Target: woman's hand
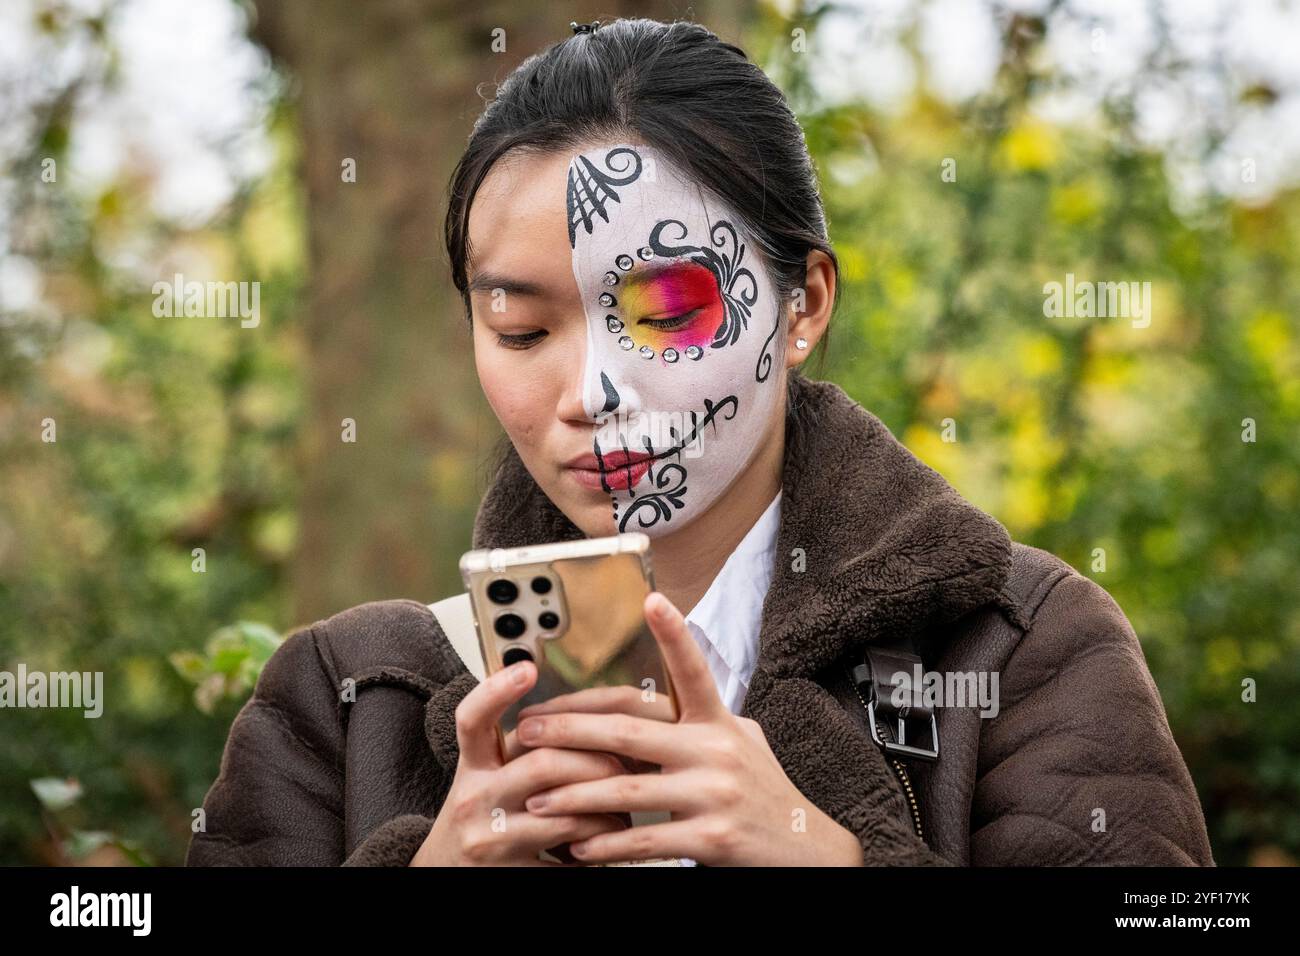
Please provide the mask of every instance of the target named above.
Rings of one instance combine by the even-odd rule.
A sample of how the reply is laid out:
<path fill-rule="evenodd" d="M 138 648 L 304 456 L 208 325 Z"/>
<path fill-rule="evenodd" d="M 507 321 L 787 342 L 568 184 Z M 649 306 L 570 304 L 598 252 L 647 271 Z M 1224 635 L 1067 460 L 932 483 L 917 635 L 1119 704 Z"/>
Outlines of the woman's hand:
<path fill-rule="evenodd" d="M 538 816 L 669 810 L 672 821 L 597 834 L 569 847 L 582 862 L 595 863 L 666 857 L 688 857 L 707 865 L 863 865 L 863 852 L 857 837 L 806 799 L 787 777 L 756 721 L 732 715 L 721 701 L 706 662 L 678 610 L 658 591 L 646 599 L 645 615 L 665 658 L 679 711 L 677 722 L 665 721 L 663 694 L 650 701 L 635 687 L 592 688 L 565 695 L 520 710 L 517 741 L 524 747 L 604 751 L 662 767 L 660 773 L 623 773 L 560 785 L 528 797 L 524 807 Z"/>
<path fill-rule="evenodd" d="M 589 781 L 624 773 L 624 765 L 613 755 L 548 748 L 523 749 L 516 744 L 513 731 L 506 736 L 507 753 L 520 755 L 503 763 L 494 726 L 510 705 L 527 693 L 537 680 L 537 668 L 532 662 L 519 662 L 480 682 L 455 709 L 459 759 L 453 782 L 431 830 L 410 864 L 416 866 L 497 865 L 564 866 L 538 859 L 538 851 L 624 827 L 624 821 L 607 814 L 563 814 L 541 817 L 523 810 L 523 799 L 536 791 L 576 781 Z"/>

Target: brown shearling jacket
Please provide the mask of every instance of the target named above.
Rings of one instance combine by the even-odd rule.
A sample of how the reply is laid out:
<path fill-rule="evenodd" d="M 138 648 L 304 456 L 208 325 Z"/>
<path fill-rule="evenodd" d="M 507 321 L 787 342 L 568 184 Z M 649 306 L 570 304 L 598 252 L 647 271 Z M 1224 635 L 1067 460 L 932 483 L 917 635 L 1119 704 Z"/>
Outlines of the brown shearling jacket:
<path fill-rule="evenodd" d="M 867 865 L 1214 865 L 1200 804 L 1133 629 L 1103 588 L 1046 552 L 1013 542 L 999 523 L 973 506 L 897 441 L 883 423 L 831 383 L 792 377 L 775 575 L 763 606 L 758 661 L 740 713 L 757 721 L 793 784 L 826 813 L 859 836 Z M 427 606 L 414 600 L 382 600 L 354 607 L 294 632 L 272 657 L 231 729 L 217 778 L 204 801 L 206 828 L 191 841 L 186 865 L 407 865 L 422 842 L 450 787 L 458 756 L 453 711 L 476 681 L 449 644 Z M 924 836 L 919 839 L 902 784 L 869 736 L 861 704 L 845 675 L 844 660 L 860 661 L 864 643 L 911 634 L 927 670 L 998 673 L 1000 694 L 998 715 L 984 718 L 976 708 L 938 707 L 940 760 L 909 765 Z M 548 499 L 512 451 L 485 494 L 474 528 L 473 547 L 503 547 L 583 536 Z"/>

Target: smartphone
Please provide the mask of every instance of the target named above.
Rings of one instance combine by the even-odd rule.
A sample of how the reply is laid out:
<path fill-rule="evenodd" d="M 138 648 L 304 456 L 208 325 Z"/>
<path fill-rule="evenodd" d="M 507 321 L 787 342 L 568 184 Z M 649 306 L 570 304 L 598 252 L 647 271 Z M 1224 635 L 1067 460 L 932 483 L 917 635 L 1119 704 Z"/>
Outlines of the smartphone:
<path fill-rule="evenodd" d="M 654 588 L 649 537 L 641 532 L 630 532 L 613 536 L 534 545 L 510 549 L 477 549 L 464 554 L 459 563 L 462 579 L 470 596 L 477 635 L 488 676 L 523 659 L 535 662 L 539 678 L 527 694 L 508 708 L 497 725 L 498 744 L 505 759 L 505 736 L 516 727 L 518 712 L 526 706 L 585 688 L 624 685 L 638 687 L 648 702 L 666 696 L 667 706 L 656 711 L 676 719 L 677 713 L 669 673 L 644 616 L 644 599 Z M 630 814 L 634 826 L 670 820 L 669 812 Z M 643 763 L 638 769 L 654 772 L 657 766 Z"/>
<path fill-rule="evenodd" d="M 532 660 L 538 668 L 538 679 L 531 691 L 507 710 L 498 725 L 498 739 L 504 757 L 504 737 L 516 727 L 518 711 L 531 704 L 585 688 L 621 685 L 637 686 L 646 694 L 666 694 L 675 720 L 669 674 L 644 616 L 644 599 L 654 589 L 649 537 L 634 532 L 601 538 L 577 540 L 510 549 L 483 549 L 467 552 L 459 561 L 462 578 L 469 595 L 487 675 L 521 660 Z"/>

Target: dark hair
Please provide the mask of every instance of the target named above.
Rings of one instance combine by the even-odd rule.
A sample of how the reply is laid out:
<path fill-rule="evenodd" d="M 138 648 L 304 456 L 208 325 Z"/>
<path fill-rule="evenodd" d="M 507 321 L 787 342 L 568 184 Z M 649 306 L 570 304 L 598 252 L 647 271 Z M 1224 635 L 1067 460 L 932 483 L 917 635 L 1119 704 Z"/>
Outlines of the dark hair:
<path fill-rule="evenodd" d="M 815 172 L 802 130 L 780 89 L 739 49 L 698 24 L 637 19 L 617 19 L 588 32 L 576 33 L 527 58 L 508 76 L 473 127 L 467 147 L 451 178 L 445 232 L 453 281 L 471 315 L 467 284 L 469 213 L 473 198 L 494 163 L 512 149 L 549 153 L 589 141 L 635 134 L 734 208 L 757 243 L 783 303 L 806 282 L 806 258 L 812 248 L 826 252 L 838 276 L 838 260 L 830 244 Z M 833 309 L 841 290 L 837 281 Z"/>

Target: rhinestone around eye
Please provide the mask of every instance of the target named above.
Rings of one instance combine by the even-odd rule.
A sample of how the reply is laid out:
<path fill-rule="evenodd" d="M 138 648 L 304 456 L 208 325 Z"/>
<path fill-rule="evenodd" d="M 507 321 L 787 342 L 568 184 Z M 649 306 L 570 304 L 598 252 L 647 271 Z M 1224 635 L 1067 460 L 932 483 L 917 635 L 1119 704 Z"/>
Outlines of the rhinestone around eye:
<path fill-rule="evenodd" d="M 604 283 L 609 286 L 612 286 L 617 284 L 619 280 L 619 276 L 614 271 L 608 271 L 604 277 Z"/>
<path fill-rule="evenodd" d="M 632 258 L 629 255 L 623 254 L 616 257 L 616 264 L 620 270 L 626 271 L 632 268 L 633 262 Z"/>
<path fill-rule="evenodd" d="M 641 259 L 647 261 L 654 257 L 654 253 L 651 247 L 645 246 L 638 249 L 638 254 Z"/>
<path fill-rule="evenodd" d="M 618 341 L 618 343 L 622 349 L 629 350 L 634 347 L 634 343 L 631 337 L 624 335 Z"/>
<path fill-rule="evenodd" d="M 689 345 L 685 351 L 687 356 L 693 360 L 698 360 L 703 356 L 703 351 L 698 345 Z"/>
<path fill-rule="evenodd" d="M 612 333 L 616 333 L 622 331 L 624 326 L 621 320 L 612 315 L 608 315 L 606 319 L 608 330 Z"/>
<path fill-rule="evenodd" d="M 613 307 L 616 303 L 616 300 L 614 296 L 608 293 L 602 293 L 599 298 L 600 305 L 607 307 Z"/>
<path fill-rule="evenodd" d="M 666 348 L 663 352 L 663 357 L 666 362 L 673 363 L 677 361 L 679 356 L 676 350 L 672 348 Z"/>
<path fill-rule="evenodd" d="M 646 346 L 642 346 L 639 350 L 639 354 L 646 359 L 652 359 L 655 354 L 653 348 Z"/>

